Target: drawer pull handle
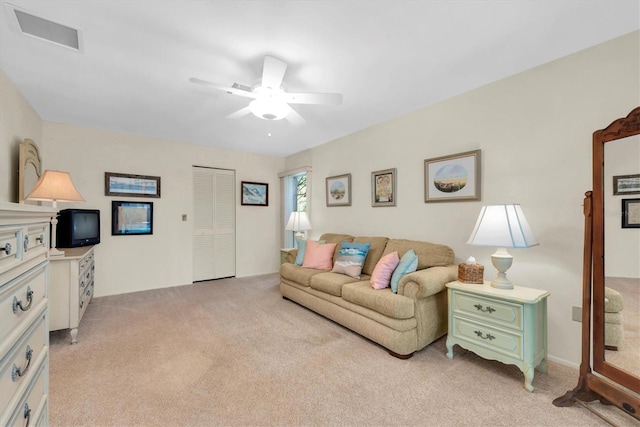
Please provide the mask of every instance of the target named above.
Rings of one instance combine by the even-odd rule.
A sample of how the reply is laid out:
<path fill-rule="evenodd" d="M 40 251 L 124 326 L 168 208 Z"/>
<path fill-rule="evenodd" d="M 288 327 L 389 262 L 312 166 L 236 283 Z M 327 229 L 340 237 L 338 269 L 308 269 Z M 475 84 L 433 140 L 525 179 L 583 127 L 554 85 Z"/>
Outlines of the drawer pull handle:
<path fill-rule="evenodd" d="M 25 306 L 23 306 L 22 301 L 18 301 L 17 297 L 14 296 L 13 301 L 12 307 L 14 315 L 16 312 L 17 314 L 17 309 L 20 308 L 24 313 L 24 311 L 28 311 L 31 307 L 33 300 L 33 296 L 34 292 L 29 288 L 31 287 L 27 287 L 26 300 L 27 298 L 28 304 Z"/>
<path fill-rule="evenodd" d="M 42 244 L 44 243 L 44 236 L 42 233 L 40 236 L 36 238 L 36 242 L 40 242 L 38 243 Z"/>
<path fill-rule="evenodd" d="M 487 339 L 490 341 L 494 339 L 495 339 L 495 337 L 488 333 L 484 337 L 482 331 L 480 331 L 478 330 L 473 332 L 479 337 L 486 340 Z"/>
<path fill-rule="evenodd" d="M 28 249 L 29 241 L 29 236 L 25 236 L 24 239 L 23 244 L 24 252 L 27 252 L 29 248 Z"/>
<path fill-rule="evenodd" d="M 0 250 L 4 250 L 7 256 L 11 254 L 12 246 L 10 243 L 6 243 L 4 247 L 2 248 L 0 248 Z"/>
<path fill-rule="evenodd" d="M 478 310 L 482 312 L 487 312 L 491 314 L 492 312 L 496 311 L 495 309 L 489 306 L 487 308 L 483 308 L 482 304 L 475 304 L 474 307 Z"/>
<path fill-rule="evenodd" d="M 28 370 L 29 367 L 32 359 L 33 351 L 30 347 L 30 346 L 27 345 L 26 350 L 26 358 L 27 362 L 25 367 L 21 369 L 22 368 L 18 368 L 14 363 L 12 370 L 11 377 L 14 382 L 20 377 L 24 376 Z"/>
<path fill-rule="evenodd" d="M 25 403 L 24 410 L 24 419 L 26 420 L 25 425 L 25 427 L 27 427 L 29 424 L 31 412 L 31 410 L 29 407 L 28 403 Z"/>

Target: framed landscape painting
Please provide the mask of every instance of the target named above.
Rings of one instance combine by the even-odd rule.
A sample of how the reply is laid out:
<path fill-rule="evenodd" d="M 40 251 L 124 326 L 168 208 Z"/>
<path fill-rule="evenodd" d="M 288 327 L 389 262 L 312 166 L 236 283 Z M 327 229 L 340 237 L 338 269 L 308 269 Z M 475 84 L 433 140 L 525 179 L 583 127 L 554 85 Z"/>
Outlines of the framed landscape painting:
<path fill-rule="evenodd" d="M 250 206 L 268 206 L 268 184 L 264 183 L 241 181 L 241 195 L 242 193 L 241 205 Z"/>
<path fill-rule="evenodd" d="M 424 184 L 425 186 L 425 203 L 432 202 L 461 201 L 467 201 L 480 200 L 480 182 L 481 178 L 480 171 L 480 158 L 481 150 L 475 150 L 451 155 L 428 159 L 425 160 Z"/>
<path fill-rule="evenodd" d="M 351 173 L 326 178 L 326 207 L 345 206 L 351 206 Z"/>
<path fill-rule="evenodd" d="M 160 198 L 160 177 L 154 176 L 137 175 L 105 172 L 105 196 L 120 196 L 139 197 Z"/>

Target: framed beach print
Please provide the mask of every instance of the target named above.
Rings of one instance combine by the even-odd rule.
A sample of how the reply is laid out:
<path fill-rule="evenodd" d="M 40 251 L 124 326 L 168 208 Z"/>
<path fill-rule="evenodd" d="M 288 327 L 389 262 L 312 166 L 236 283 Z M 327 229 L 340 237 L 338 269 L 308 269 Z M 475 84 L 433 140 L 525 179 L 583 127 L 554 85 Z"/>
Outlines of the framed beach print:
<path fill-rule="evenodd" d="M 636 174 L 632 175 L 627 175 L 613 176 L 613 195 L 640 194 L 640 174 Z"/>
<path fill-rule="evenodd" d="M 351 173 L 326 178 L 326 207 L 345 206 L 351 206 Z"/>
<path fill-rule="evenodd" d="M 241 195 L 242 193 L 241 205 L 252 206 L 268 206 L 268 184 L 264 183 L 241 181 Z"/>
<path fill-rule="evenodd" d="M 152 176 L 125 174 L 105 172 L 105 196 L 112 196 L 147 197 L 154 198 L 160 198 L 160 177 Z"/>
<path fill-rule="evenodd" d="M 396 180 L 397 172 L 396 168 L 377 171 L 371 173 L 372 205 L 374 207 L 389 206 L 396 206 L 396 193 L 397 189 Z"/>
<path fill-rule="evenodd" d="M 640 198 L 638 199 L 622 199 L 622 228 L 640 228 Z"/>
<path fill-rule="evenodd" d="M 112 201 L 112 235 L 149 235 L 153 234 L 153 202 L 140 202 Z"/>
<path fill-rule="evenodd" d="M 480 168 L 480 160 L 481 150 L 475 150 L 451 155 L 428 159 L 424 160 L 425 198 L 425 203 L 432 202 L 461 201 L 469 201 L 480 200 L 481 179 Z"/>

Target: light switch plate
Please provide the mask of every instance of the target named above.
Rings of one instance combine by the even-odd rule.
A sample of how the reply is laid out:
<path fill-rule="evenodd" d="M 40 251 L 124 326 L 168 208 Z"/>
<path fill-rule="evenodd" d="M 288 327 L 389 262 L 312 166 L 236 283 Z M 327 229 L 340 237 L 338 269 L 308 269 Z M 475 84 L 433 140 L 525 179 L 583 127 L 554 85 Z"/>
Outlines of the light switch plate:
<path fill-rule="evenodd" d="M 573 306 L 572 309 L 572 320 L 574 321 L 581 322 L 582 318 L 582 308 L 580 307 Z"/>

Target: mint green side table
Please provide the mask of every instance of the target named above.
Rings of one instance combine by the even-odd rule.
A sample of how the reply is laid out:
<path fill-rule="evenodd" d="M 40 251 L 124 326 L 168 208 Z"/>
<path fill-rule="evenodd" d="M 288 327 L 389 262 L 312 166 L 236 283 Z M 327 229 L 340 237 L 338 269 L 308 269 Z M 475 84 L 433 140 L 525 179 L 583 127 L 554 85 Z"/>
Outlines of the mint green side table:
<path fill-rule="evenodd" d="M 516 286 L 512 289 L 498 289 L 491 286 L 489 281 L 482 284 L 467 284 L 457 281 L 447 284 L 449 311 L 448 315 L 447 358 L 453 359 L 453 346 L 456 344 L 486 359 L 496 360 L 506 364 L 516 365 L 524 374 L 524 387 L 531 393 L 534 389 L 532 383 L 536 366 L 541 373 L 547 373 L 547 309 L 546 302 L 549 292 L 541 290 Z"/>

